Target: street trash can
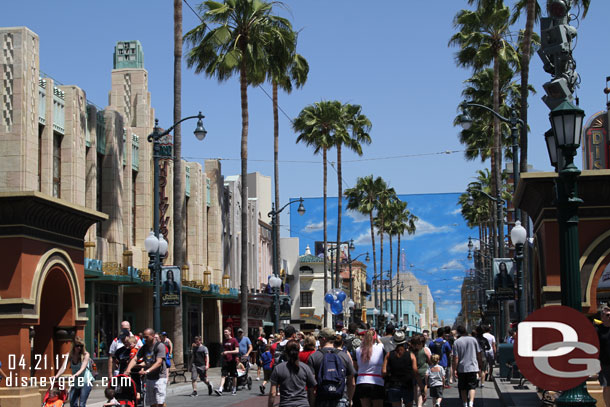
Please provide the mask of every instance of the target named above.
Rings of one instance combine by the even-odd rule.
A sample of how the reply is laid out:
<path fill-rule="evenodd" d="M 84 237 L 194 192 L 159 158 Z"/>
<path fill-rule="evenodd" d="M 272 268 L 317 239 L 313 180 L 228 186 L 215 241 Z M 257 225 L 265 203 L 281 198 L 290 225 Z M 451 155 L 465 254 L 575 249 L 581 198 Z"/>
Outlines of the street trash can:
<path fill-rule="evenodd" d="M 500 378 L 509 378 L 512 374 L 513 366 L 514 362 L 513 345 L 512 343 L 501 343 L 498 347 L 498 362 L 500 370 Z"/>

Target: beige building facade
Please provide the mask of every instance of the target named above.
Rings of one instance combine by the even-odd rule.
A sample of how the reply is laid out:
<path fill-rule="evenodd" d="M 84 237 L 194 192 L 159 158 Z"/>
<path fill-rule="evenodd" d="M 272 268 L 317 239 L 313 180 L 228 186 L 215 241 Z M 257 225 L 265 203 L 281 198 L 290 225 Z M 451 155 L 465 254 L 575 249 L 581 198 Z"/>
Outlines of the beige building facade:
<path fill-rule="evenodd" d="M 6 67 L 0 75 L 0 193 L 36 191 L 63 201 L 107 214 L 109 218 L 90 227 L 85 236 L 85 294 L 88 321 L 85 331 L 86 344 L 92 355 L 103 363 L 110 341 L 117 336 L 120 321 L 127 318 L 135 331 L 140 332 L 153 323 L 152 288 L 144 240 L 151 230 L 153 221 L 153 174 L 152 143 L 146 141 L 154 126 L 154 111 L 148 86 L 149 76 L 143 65 L 143 51 L 138 41 L 119 42 L 116 46 L 107 107 L 101 108 L 87 100 L 86 91 L 74 85 L 62 85 L 39 75 L 39 37 L 26 27 L 0 28 L 0 42 L 4 50 L 0 55 L 0 64 Z M 186 208 L 186 265 L 181 272 L 184 344 L 188 346 L 192 336 L 202 334 L 207 344 L 220 344 L 222 325 L 222 303 L 237 300 L 239 274 L 225 266 L 225 184 L 219 160 L 208 160 L 204 164 L 182 161 Z M 169 242 L 169 250 L 163 264 L 173 265 L 173 160 L 161 160 L 161 231 Z M 174 325 L 174 308 L 162 307 L 162 329 L 172 333 Z M 256 256 L 253 255 L 253 276 L 250 287 L 258 286 Z M 250 230 L 258 231 L 258 216 L 254 217 Z M 252 253 L 257 253 L 257 241 L 253 240 Z M 171 146 L 171 136 L 165 142 Z M 106 370 L 98 363 L 101 373 Z"/>

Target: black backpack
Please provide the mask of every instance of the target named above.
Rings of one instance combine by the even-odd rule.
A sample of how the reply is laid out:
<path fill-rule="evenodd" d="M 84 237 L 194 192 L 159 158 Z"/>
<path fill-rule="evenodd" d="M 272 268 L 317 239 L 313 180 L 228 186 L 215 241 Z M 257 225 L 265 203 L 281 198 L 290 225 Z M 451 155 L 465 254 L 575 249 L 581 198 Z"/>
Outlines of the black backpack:
<path fill-rule="evenodd" d="M 287 359 L 284 354 L 284 350 L 286 345 L 286 343 L 283 345 L 280 344 L 283 342 L 279 342 L 276 347 L 276 349 L 274 355 L 274 367 L 287 360 Z"/>
<path fill-rule="evenodd" d="M 338 350 L 332 349 L 328 351 L 321 350 L 323 358 L 317 373 L 317 397 L 321 400 L 338 400 L 342 398 L 344 394 L 346 383 L 346 369 Z"/>
<path fill-rule="evenodd" d="M 443 352 L 443 347 L 446 342 L 448 342 L 444 339 L 443 338 L 442 341 L 437 340 L 440 338 L 438 338 L 434 340 L 430 346 L 430 350 L 432 354 L 435 354 L 442 358 Z"/>

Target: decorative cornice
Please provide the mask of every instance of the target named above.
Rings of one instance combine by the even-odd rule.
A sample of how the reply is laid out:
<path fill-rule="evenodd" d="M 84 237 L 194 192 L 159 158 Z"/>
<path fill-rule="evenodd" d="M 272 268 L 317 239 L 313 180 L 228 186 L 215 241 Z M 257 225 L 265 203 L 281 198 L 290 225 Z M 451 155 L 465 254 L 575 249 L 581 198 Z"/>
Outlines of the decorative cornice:
<path fill-rule="evenodd" d="M 15 235 L 26 236 L 64 243 L 79 247 L 84 247 L 84 237 L 91 224 L 108 219 L 108 215 L 79 206 L 71 204 L 66 201 L 48 196 L 39 192 L 31 191 L 30 192 L 8 193 L 0 193 L 0 236 Z"/>

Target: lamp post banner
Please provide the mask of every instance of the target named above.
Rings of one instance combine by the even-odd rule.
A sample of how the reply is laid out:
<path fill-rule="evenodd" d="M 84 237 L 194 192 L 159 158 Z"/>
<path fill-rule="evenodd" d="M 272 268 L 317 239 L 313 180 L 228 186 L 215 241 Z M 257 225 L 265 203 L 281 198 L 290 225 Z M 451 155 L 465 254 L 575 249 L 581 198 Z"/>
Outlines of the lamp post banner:
<path fill-rule="evenodd" d="M 331 253 L 334 261 L 343 260 L 347 260 L 349 253 L 349 243 L 341 243 L 339 250 L 335 249 L 337 245 L 336 242 L 327 242 L 327 247 L 326 254 L 328 259 L 331 259 Z M 315 256 L 323 258 L 324 248 L 324 241 L 315 241 Z M 340 252 L 340 256 L 337 255 L 336 251 Z"/>
<path fill-rule="evenodd" d="M 497 300 L 515 300 L 515 266 L 513 258 L 494 258 L 493 260 L 494 288 Z"/>
<path fill-rule="evenodd" d="M 180 306 L 181 302 L 181 271 L 179 267 L 175 266 L 162 266 L 161 305 L 164 306 Z"/>

